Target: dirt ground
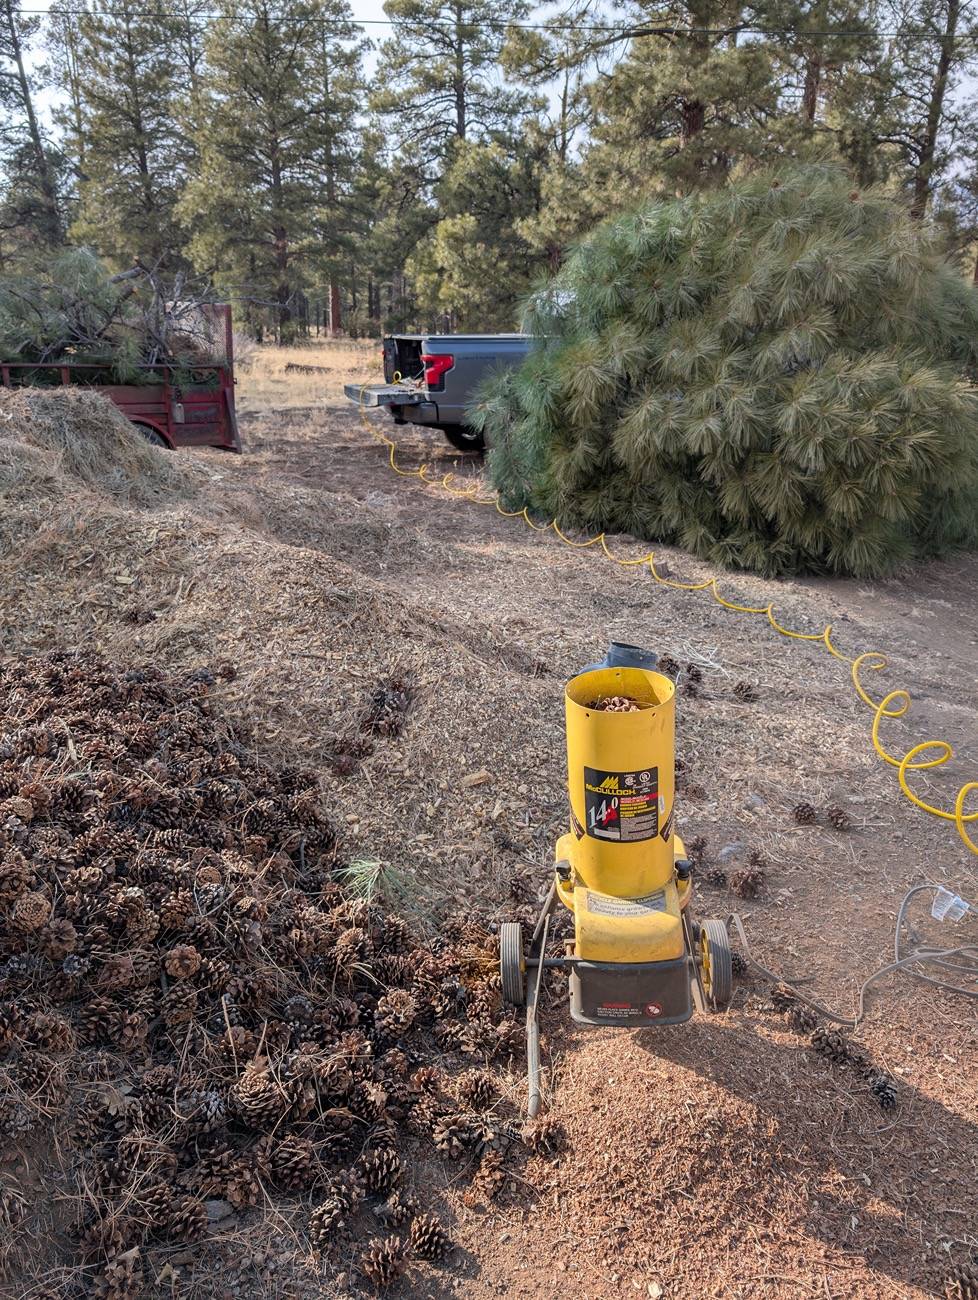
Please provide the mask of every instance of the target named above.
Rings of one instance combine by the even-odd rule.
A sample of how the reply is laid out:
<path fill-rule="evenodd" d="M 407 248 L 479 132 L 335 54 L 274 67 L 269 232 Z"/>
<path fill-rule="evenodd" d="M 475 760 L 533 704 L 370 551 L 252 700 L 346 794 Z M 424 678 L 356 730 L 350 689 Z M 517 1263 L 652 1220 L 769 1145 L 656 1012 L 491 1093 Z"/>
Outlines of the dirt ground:
<path fill-rule="evenodd" d="M 704 594 L 671 590 L 482 507 L 394 474 L 329 376 L 307 406 L 274 405 L 243 377 L 242 458 L 188 452 L 210 481 L 191 550 L 176 548 L 189 520 L 162 515 L 126 599 L 142 601 L 153 621 L 119 624 L 119 592 L 92 560 L 91 596 L 30 629 L 7 623 L 9 645 L 26 649 L 83 627 L 97 648 L 188 663 L 234 654 L 251 666 L 223 697 L 223 708 L 247 716 L 259 746 L 271 754 L 298 752 L 326 772 L 349 856 L 379 857 L 409 879 L 427 905 L 446 899 L 505 915 L 514 875 L 545 889 L 554 841 L 565 825 L 562 682 L 602 655 L 609 638 L 637 643 L 703 668 L 701 693 L 679 698 L 679 752 L 685 765 L 681 833 L 706 837 L 705 865 L 735 871 L 753 848 L 767 859 L 767 888 L 749 903 L 705 885 L 699 889 L 698 915 L 741 913 L 756 957 L 847 1015 L 860 982 L 892 956 L 895 910 L 911 885 L 934 880 L 978 902 L 976 863 L 950 825 L 913 809 L 870 745 L 871 714 L 852 692 L 846 668 L 817 645 L 780 638 L 760 619 L 723 610 Z M 897 1081 L 897 1108 L 884 1114 L 852 1072 L 826 1063 L 770 1009 L 765 983 L 745 978 L 726 1012 L 671 1029 L 622 1031 L 573 1028 L 558 977 L 544 986 L 543 1042 L 547 1103 L 567 1128 L 568 1144 L 556 1161 L 531 1160 L 520 1193 L 487 1205 L 470 1205 L 450 1165 L 440 1172 L 459 1250 L 456 1263 L 403 1293 L 427 1296 L 613 1297 L 888 1298 L 936 1296 L 949 1266 L 977 1252 L 978 1106 L 975 1004 L 896 973 L 872 988 L 858 1044 Z M 914 785 L 943 808 L 978 770 L 978 556 L 963 556 L 883 584 L 725 578 L 724 593 L 751 605 L 773 601 L 782 624 L 815 631 L 831 620 L 843 651 L 886 650 L 891 669 L 867 676 L 871 694 L 903 686 L 914 698 L 908 718 L 887 724 L 883 738 L 897 754 L 932 736 L 952 742 L 955 758 Z M 413 693 L 406 733 L 344 776 L 335 767 L 345 721 L 366 685 L 388 674 L 409 679 Z M 481 463 L 412 428 L 397 430 L 400 463 L 478 476 Z M 918 941 L 939 947 L 978 942 L 975 916 L 939 926 L 919 899 L 911 918 Z M 668 574 L 691 581 L 710 576 L 706 566 L 663 547 Z M 803 799 L 821 811 L 816 827 L 797 826 L 790 810 Z M 849 811 L 852 831 L 833 831 L 823 813 L 832 804 Z M 757 686 L 758 700 L 745 704 L 732 691 L 740 680 Z M 622 554 L 641 553 L 627 537 L 611 543 Z M 277 1281 L 268 1295 L 307 1294 Z M 261 600 L 250 589 L 260 569 Z"/>
<path fill-rule="evenodd" d="M 898 793 L 894 775 L 870 751 L 868 711 L 853 697 L 844 668 L 822 651 L 777 637 L 756 620 L 728 613 L 700 595 L 666 590 L 483 509 L 394 476 L 347 409 L 250 415 L 245 426 L 251 472 L 319 497 L 319 527 L 304 508 L 299 542 L 324 548 L 452 623 L 453 633 L 492 667 L 523 667 L 519 693 L 499 692 L 491 711 L 526 713 L 526 694 L 543 703 L 544 726 L 503 755 L 487 733 L 491 796 L 505 805 L 494 823 L 545 876 L 548 853 L 563 820 L 561 681 L 615 637 L 708 665 L 704 697 L 680 701 L 680 751 L 703 795 L 680 814 L 683 831 L 702 835 L 733 864 L 757 846 L 772 863 L 768 893 L 739 909 L 761 960 L 790 974 L 812 974 L 814 993 L 848 1014 L 855 986 L 890 955 L 895 907 L 910 885 L 933 879 L 975 896 L 975 865 L 949 827 L 914 810 Z M 622 1295 L 903 1297 L 925 1294 L 948 1255 L 961 1259 L 975 1245 L 974 1192 L 978 1158 L 973 1006 L 896 975 L 875 990 L 860 1040 L 899 1081 L 899 1108 L 885 1117 L 852 1081 L 819 1060 L 763 1006 L 764 989 L 745 983 L 727 1014 L 673 1029 L 629 1032 L 573 1030 L 557 979 L 548 991 L 544 1041 L 554 1106 L 571 1132 L 570 1149 L 534 1190 L 534 1206 L 459 1219 L 474 1266 L 458 1289 L 467 1296 L 551 1294 L 555 1285 L 582 1299 Z M 875 587 L 852 583 L 773 583 L 734 577 L 725 585 L 749 602 L 776 600 L 779 618 L 789 626 L 816 629 L 831 618 L 843 648 L 891 651 L 887 687 L 906 686 L 915 698 L 910 721 L 891 724 L 894 751 L 935 735 L 952 740 L 957 759 L 927 786 L 943 804 L 978 765 L 976 559 L 969 556 Z M 400 429 L 401 464 L 432 460 L 440 471 L 479 472 L 435 438 Z M 802 799 L 849 808 L 856 827 L 851 834 L 795 827 L 788 810 Z M 914 924 L 939 946 L 974 939 L 975 925 L 940 930 L 918 908 Z M 439 768 L 487 766 L 480 752 L 459 752 L 448 735 Z M 503 864 L 475 863 L 470 886 L 479 893 L 506 872 Z M 667 550 L 670 573 L 701 581 L 703 567 Z M 760 702 L 741 705 L 730 692 L 740 678 L 758 683 Z M 723 914 L 738 901 L 707 888 L 701 907 Z M 405 826 L 401 854 L 430 852 Z"/>

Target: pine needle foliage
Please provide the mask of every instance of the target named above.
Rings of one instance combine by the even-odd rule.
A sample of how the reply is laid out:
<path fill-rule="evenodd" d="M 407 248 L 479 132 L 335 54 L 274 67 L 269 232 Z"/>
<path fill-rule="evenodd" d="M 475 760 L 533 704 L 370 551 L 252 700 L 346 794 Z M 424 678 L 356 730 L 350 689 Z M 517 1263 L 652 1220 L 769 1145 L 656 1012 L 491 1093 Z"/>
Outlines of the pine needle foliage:
<path fill-rule="evenodd" d="M 507 508 L 527 506 L 567 524 L 671 542 L 713 562 L 772 575 L 806 572 L 879 576 L 913 560 L 978 541 L 978 295 L 944 259 L 935 233 L 882 192 L 854 192 L 846 172 L 832 166 L 810 166 L 737 179 L 722 191 L 657 203 L 600 227 L 526 308 L 524 327 L 542 340 L 522 368 L 494 380 L 482 395 L 477 418 L 489 437 L 493 478 Z"/>

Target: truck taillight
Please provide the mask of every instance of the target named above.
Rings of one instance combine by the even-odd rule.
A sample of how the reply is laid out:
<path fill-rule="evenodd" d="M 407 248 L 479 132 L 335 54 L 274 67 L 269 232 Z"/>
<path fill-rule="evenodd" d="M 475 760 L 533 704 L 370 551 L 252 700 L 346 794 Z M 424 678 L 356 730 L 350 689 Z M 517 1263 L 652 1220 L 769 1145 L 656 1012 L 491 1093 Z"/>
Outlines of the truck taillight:
<path fill-rule="evenodd" d="M 424 366 L 424 378 L 426 387 L 430 389 L 439 389 L 443 386 L 442 382 L 444 374 L 454 366 L 454 356 L 450 354 L 422 354 L 420 358 Z"/>

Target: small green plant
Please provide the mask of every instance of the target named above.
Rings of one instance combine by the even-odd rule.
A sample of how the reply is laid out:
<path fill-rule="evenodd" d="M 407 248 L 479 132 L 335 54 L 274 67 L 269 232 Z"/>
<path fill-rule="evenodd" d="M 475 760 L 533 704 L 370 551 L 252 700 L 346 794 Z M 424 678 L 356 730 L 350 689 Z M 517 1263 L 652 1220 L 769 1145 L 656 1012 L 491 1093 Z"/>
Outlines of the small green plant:
<path fill-rule="evenodd" d="M 414 909 L 416 905 L 415 895 L 402 872 L 390 864 L 376 859 L 355 859 L 338 871 L 340 881 L 350 894 L 370 904 L 377 902 L 390 909 Z"/>
<path fill-rule="evenodd" d="M 485 392 L 476 418 L 489 437 L 492 476 L 507 508 L 528 506 L 565 524 L 671 542 L 716 563 L 769 573 L 820 572 L 876 576 L 914 559 L 978 542 L 978 295 L 943 258 L 935 233 L 885 194 L 855 192 L 845 172 L 827 165 L 747 177 L 718 192 L 658 203 L 601 227 L 571 258 L 550 286 L 530 300 L 524 324 L 541 342 L 521 369 L 496 379 Z"/>

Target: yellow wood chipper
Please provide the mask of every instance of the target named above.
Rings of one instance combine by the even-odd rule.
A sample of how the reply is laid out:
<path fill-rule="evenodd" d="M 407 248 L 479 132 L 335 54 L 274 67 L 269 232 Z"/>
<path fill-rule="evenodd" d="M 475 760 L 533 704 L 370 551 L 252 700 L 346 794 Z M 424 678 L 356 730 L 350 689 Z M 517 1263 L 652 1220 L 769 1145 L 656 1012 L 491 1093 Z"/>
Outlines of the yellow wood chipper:
<path fill-rule="evenodd" d="M 726 924 L 720 919 L 692 920 L 692 869 L 675 826 L 675 682 L 655 669 L 656 656 L 636 647 L 613 644 L 604 662 L 574 675 L 565 688 L 570 830 L 557 840 L 554 878 L 528 946 L 519 923 L 505 923 L 500 930 L 500 968 L 504 1000 L 527 1008 L 529 1111 L 535 1115 L 540 1103 L 537 1005 L 543 970 L 560 966 L 568 971 L 571 1017 L 579 1024 L 629 1027 L 678 1024 L 689 1019 L 694 1008 L 718 1010 L 728 1004 L 732 989 L 731 953 Z M 561 955 L 547 956 L 550 916 L 558 903 L 573 913 L 574 935 Z"/>

